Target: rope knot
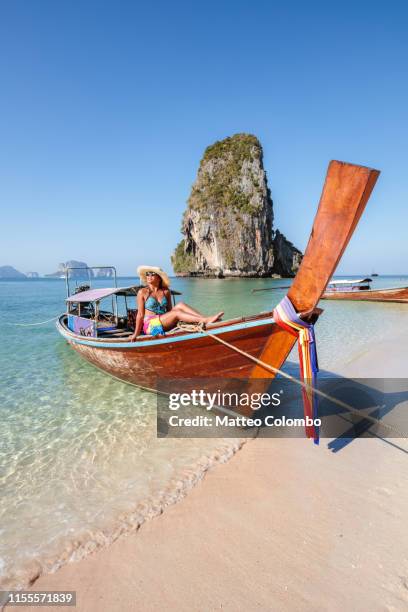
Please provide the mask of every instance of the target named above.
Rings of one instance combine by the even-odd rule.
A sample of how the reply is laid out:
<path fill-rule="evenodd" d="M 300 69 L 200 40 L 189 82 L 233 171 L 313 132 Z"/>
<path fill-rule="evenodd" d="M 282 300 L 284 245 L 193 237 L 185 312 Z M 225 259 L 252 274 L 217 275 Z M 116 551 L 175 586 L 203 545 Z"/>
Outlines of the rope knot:
<path fill-rule="evenodd" d="M 317 398 L 313 390 L 316 383 L 316 378 L 318 370 L 318 366 L 314 325 L 300 318 L 288 296 L 285 296 L 282 300 L 275 308 L 273 312 L 274 319 L 278 326 L 284 329 L 297 337 L 301 375 L 303 379 L 311 383 L 311 388 L 302 388 L 305 417 L 316 418 L 317 414 Z M 319 441 L 319 434 L 318 429 L 314 426 L 310 427 L 306 426 L 306 436 L 312 438 L 317 445 Z"/>

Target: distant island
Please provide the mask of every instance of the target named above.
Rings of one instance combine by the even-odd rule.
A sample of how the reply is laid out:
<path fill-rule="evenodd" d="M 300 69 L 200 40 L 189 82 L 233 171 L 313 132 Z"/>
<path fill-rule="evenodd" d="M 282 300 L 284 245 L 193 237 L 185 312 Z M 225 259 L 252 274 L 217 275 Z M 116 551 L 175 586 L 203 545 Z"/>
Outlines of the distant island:
<path fill-rule="evenodd" d="M 292 277 L 297 273 L 303 254 L 278 230 L 273 228 L 273 205 L 263 164 L 263 149 L 255 135 L 240 133 L 214 143 L 205 150 L 183 217 L 181 230 L 184 237 L 176 248 L 171 259 L 175 274 L 182 276 L 209 276 L 266 277 L 277 276 Z"/>
<path fill-rule="evenodd" d="M 70 270 L 69 274 L 70 278 L 82 278 L 86 275 L 87 278 L 109 278 L 113 277 L 113 270 L 109 268 L 101 268 L 93 270 L 88 269 L 88 264 L 84 262 L 75 260 L 71 260 L 59 264 L 57 271 L 50 274 L 44 275 L 49 278 L 58 278 L 65 277 L 66 271 L 69 268 L 78 268 L 76 269 Z"/>
<path fill-rule="evenodd" d="M 93 270 L 88 269 L 88 265 L 87 263 L 75 260 L 70 260 L 64 263 L 60 263 L 56 272 L 43 275 L 47 278 L 65 278 L 65 273 L 68 268 L 78 268 L 78 269 L 70 271 L 70 278 L 94 278 L 96 279 L 111 278 L 115 275 L 111 268 L 96 268 Z M 40 278 L 40 274 L 35 271 L 29 271 L 25 274 L 19 271 L 15 267 L 8 265 L 0 266 L 0 279 L 8 279 L 12 280 L 19 279 L 36 279 Z"/>
<path fill-rule="evenodd" d="M 4 266 L 0 266 L 0 279 L 18 279 L 27 278 L 27 276 L 13 267 L 8 265 Z"/>

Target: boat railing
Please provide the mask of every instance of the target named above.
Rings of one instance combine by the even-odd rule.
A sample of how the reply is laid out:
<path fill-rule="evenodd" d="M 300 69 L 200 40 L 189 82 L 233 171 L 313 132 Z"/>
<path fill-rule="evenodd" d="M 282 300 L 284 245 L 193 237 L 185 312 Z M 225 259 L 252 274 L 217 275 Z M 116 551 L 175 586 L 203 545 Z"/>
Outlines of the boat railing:
<path fill-rule="evenodd" d="M 65 270 L 66 298 L 70 297 L 71 293 L 70 280 L 78 280 L 82 282 L 85 279 L 78 278 L 74 278 L 70 277 L 70 271 L 79 271 L 87 273 L 87 281 L 91 288 L 92 282 L 96 278 L 90 273 L 94 270 L 112 270 L 113 275 L 101 276 L 100 280 L 107 278 L 113 278 L 114 282 L 114 287 L 117 287 L 117 272 L 115 266 L 90 266 L 82 267 L 67 267 Z"/>
<path fill-rule="evenodd" d="M 82 335 L 96 337 L 100 334 L 125 333 L 125 329 L 130 333 L 136 327 L 137 307 L 137 295 L 143 285 L 135 285 L 127 287 L 105 288 L 96 288 L 91 290 L 88 285 L 81 285 L 72 295 L 67 297 L 67 326 L 72 332 Z M 175 296 L 182 295 L 178 291 L 170 289 L 172 300 L 175 306 Z M 118 298 L 124 298 L 123 307 L 119 310 Z M 128 297 L 135 300 L 134 306 L 128 302 Z M 105 300 L 111 300 L 111 305 L 108 309 Z M 105 303 L 101 308 L 101 302 Z"/>

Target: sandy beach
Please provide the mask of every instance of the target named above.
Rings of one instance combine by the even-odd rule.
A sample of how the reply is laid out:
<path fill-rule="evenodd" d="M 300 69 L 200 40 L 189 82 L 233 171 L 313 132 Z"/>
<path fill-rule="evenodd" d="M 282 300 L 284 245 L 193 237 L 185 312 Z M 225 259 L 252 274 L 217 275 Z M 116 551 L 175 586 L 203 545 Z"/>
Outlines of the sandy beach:
<path fill-rule="evenodd" d="M 55 573 L 40 577 L 32 586 L 33 590 L 76 590 L 77 609 L 86 612 L 120 610 L 158 611 L 162 609 L 184 611 L 221 610 L 402 610 L 408 607 L 408 536 L 404 527 L 408 509 L 407 440 L 357 439 L 333 453 L 328 447 L 328 440 L 322 440 L 318 448 L 308 440 L 256 439 L 247 442 L 230 461 L 211 470 L 203 481 L 184 499 L 141 527 L 138 532 L 119 539 L 111 546 L 77 563 L 70 563 Z M 388 340 L 357 355 L 339 373 L 358 376 L 402 376 L 408 356 L 408 342 L 406 337 Z M 388 362 L 381 361 L 381 372 L 375 369 L 384 353 Z"/>
<path fill-rule="evenodd" d="M 408 340 L 407 3 L 228 2 L 44 2 L 3 2 L 1 14 L 0 202 L 0 611 L 60 608 L 81 612 L 408 612 Z"/>

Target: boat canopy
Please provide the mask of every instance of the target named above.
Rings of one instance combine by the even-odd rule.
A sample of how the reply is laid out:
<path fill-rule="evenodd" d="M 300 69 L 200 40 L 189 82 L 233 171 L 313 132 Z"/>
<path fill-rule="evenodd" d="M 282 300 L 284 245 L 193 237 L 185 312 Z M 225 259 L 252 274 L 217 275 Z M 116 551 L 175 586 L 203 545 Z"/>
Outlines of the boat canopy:
<path fill-rule="evenodd" d="M 134 285 L 136 286 L 107 288 L 97 288 L 79 292 L 68 297 L 66 301 L 71 303 L 96 302 L 112 295 L 123 296 L 129 297 L 130 296 L 136 296 L 138 292 L 144 286 L 140 285 Z M 171 295 L 181 295 L 181 293 L 171 289 Z"/>
<path fill-rule="evenodd" d="M 362 279 L 342 280 L 331 280 L 328 285 L 351 285 L 364 283 L 368 283 L 372 282 L 372 278 L 366 278 Z"/>

